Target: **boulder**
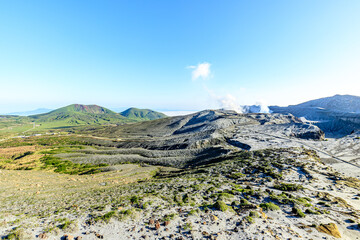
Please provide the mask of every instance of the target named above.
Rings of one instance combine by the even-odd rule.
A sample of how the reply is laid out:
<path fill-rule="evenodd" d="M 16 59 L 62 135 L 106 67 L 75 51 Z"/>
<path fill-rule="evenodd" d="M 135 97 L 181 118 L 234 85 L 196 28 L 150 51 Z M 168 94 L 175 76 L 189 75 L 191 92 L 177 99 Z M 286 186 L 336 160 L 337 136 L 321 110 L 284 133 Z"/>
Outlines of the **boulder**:
<path fill-rule="evenodd" d="M 335 223 L 330 223 L 328 224 L 322 224 L 315 228 L 320 232 L 322 232 L 328 234 L 337 238 L 341 238 L 341 235 L 337 226 Z"/>

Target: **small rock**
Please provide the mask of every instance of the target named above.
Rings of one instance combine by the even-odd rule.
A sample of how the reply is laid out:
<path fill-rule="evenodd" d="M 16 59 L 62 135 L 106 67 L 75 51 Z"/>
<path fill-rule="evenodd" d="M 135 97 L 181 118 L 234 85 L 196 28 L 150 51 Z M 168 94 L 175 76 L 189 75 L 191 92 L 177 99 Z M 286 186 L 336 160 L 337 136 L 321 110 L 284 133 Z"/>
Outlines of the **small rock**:
<path fill-rule="evenodd" d="M 210 219 L 213 221 L 217 221 L 218 219 L 218 217 L 214 215 L 210 215 Z"/>
<path fill-rule="evenodd" d="M 160 222 L 158 221 L 156 221 L 155 226 L 155 227 L 156 230 L 160 229 Z"/>
<path fill-rule="evenodd" d="M 203 236 L 209 236 L 210 234 L 208 232 L 204 231 L 202 233 Z"/>
<path fill-rule="evenodd" d="M 67 235 L 67 234 L 63 236 L 63 239 L 66 240 L 74 240 L 74 237 L 71 235 Z"/>
<path fill-rule="evenodd" d="M 217 240 L 217 237 L 213 235 L 211 235 L 210 238 L 212 240 Z"/>
<path fill-rule="evenodd" d="M 170 221 L 165 221 L 164 224 L 164 226 L 168 226 L 170 223 Z"/>
<path fill-rule="evenodd" d="M 77 240 L 82 240 L 82 236 L 78 236 L 74 239 Z"/>
<path fill-rule="evenodd" d="M 47 239 L 47 237 L 46 233 L 40 233 L 38 236 L 38 238 L 43 239 Z"/>
<path fill-rule="evenodd" d="M 152 219 L 149 220 L 149 225 L 152 225 L 156 222 Z"/>
<path fill-rule="evenodd" d="M 95 236 L 100 239 L 103 239 L 104 238 L 103 235 L 99 234 L 100 233 L 95 233 Z"/>

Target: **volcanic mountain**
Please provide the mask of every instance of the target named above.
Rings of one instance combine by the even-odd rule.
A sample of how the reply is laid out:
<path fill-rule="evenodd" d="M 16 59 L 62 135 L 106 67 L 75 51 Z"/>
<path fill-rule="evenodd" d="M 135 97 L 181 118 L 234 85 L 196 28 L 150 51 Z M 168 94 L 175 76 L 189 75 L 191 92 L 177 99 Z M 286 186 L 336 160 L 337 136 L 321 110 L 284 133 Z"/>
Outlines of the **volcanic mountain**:
<path fill-rule="evenodd" d="M 139 121 L 149 120 L 153 120 L 167 117 L 165 114 L 148 109 L 129 108 L 129 109 L 126 110 L 120 113 L 123 116 L 132 120 Z"/>
<path fill-rule="evenodd" d="M 48 113 L 36 115 L 28 116 L 36 122 L 43 123 L 51 123 L 52 125 L 67 126 L 85 125 L 94 124 L 111 124 L 118 123 L 133 122 L 133 120 L 128 119 L 125 117 L 106 108 L 96 105 L 89 105 L 74 104 L 57 109 Z"/>
<path fill-rule="evenodd" d="M 271 106 L 269 107 L 272 112 L 286 114 L 290 113 L 297 117 L 301 118 L 305 121 L 310 121 L 318 126 L 327 133 L 330 133 L 346 135 L 356 131 L 360 129 L 360 97 L 348 95 L 335 95 L 335 96 L 317 99 L 306 102 L 296 105 L 290 105 L 287 107 Z"/>

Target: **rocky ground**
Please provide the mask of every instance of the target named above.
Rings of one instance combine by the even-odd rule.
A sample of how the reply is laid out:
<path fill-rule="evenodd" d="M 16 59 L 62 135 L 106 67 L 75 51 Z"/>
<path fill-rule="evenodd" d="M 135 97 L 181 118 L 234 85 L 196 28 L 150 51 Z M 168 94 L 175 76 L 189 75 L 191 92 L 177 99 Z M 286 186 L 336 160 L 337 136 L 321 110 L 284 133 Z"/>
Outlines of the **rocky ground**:
<path fill-rule="evenodd" d="M 0 143 L 0 210 L 0 236 L 9 239 L 130 239 L 349 239 L 360 239 L 360 185 L 358 163 L 359 137 L 356 133 L 340 139 L 325 139 L 324 133 L 317 127 L 303 123 L 294 117 L 277 114 L 238 114 L 226 111 L 205 111 L 191 115 L 115 127 L 103 127 L 70 131 L 67 136 L 48 136 L 6 140 Z"/>
<path fill-rule="evenodd" d="M 203 166 L 185 170 L 167 169 L 158 170 L 154 167 L 140 167 L 132 164 L 118 165 L 118 170 L 90 175 L 75 176 L 39 171 L 24 171 L 2 170 L 0 183 L 2 199 L 1 208 L 2 216 L 1 233 L 5 236 L 19 235 L 30 239 L 35 237 L 57 239 L 67 234 L 85 239 L 103 238 L 108 239 L 203 239 L 295 239 L 299 238 L 308 239 L 331 238 L 340 234 L 343 239 L 355 239 L 360 237 L 360 229 L 358 225 L 360 204 L 359 195 L 360 180 L 348 178 L 320 162 L 315 152 L 300 148 L 247 152 L 238 152 Z M 151 177 L 152 171 L 157 171 L 156 177 Z"/>

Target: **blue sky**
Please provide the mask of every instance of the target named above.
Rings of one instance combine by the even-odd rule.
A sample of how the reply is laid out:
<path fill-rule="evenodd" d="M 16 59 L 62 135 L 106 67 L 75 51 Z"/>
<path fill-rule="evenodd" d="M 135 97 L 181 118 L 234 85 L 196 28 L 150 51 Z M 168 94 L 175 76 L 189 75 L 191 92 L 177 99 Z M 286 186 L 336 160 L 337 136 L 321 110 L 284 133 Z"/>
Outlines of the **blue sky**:
<path fill-rule="evenodd" d="M 136 107 L 173 110 L 198 110 L 206 108 L 218 108 L 230 102 L 237 104 L 253 104 L 259 102 L 267 104 L 288 105 L 316 98 L 339 94 L 360 95 L 360 1 L 305 0 L 301 1 L 244 1 L 213 1 L 209 0 L 155 1 L 138 0 L 118 1 L 12 1 L 0 0 L 0 112 L 10 112 L 34 109 L 40 107 L 55 108 L 74 103 L 96 104 L 111 108 Z M 194 77 L 194 71 L 199 73 L 199 66 L 203 72 Z"/>

